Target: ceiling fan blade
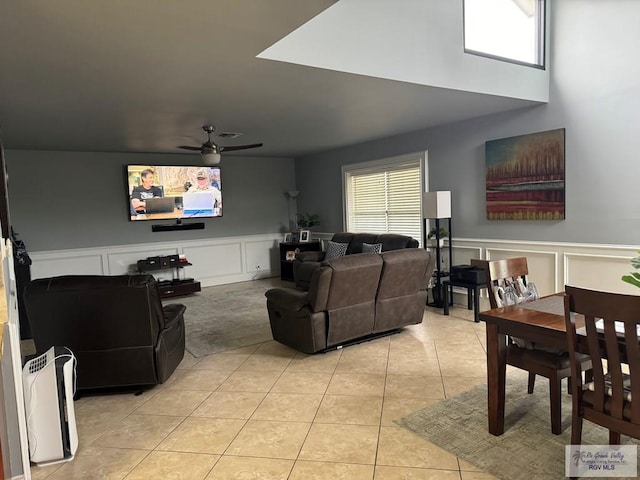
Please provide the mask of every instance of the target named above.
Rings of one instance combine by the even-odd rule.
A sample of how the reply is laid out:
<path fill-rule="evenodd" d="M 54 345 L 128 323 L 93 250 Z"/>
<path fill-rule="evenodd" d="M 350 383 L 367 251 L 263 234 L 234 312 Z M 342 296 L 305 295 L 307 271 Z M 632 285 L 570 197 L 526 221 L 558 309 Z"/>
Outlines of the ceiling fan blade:
<path fill-rule="evenodd" d="M 202 147 L 184 146 L 179 146 L 176 148 L 187 149 L 185 150 L 201 151 Z"/>
<path fill-rule="evenodd" d="M 231 146 L 223 147 L 225 146 L 220 146 L 220 151 L 222 152 L 240 150 L 255 148 L 263 146 L 261 142 L 256 144 L 243 145 L 235 146 Z"/>

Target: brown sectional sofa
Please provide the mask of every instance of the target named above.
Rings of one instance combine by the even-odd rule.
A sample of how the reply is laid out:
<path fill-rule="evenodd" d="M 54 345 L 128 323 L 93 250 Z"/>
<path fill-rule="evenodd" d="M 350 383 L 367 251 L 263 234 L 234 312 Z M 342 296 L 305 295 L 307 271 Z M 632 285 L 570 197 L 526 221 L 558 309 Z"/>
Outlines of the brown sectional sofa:
<path fill-rule="evenodd" d="M 418 241 L 409 236 L 394 234 L 358 233 L 341 232 L 333 235 L 331 241 L 337 243 L 348 244 L 346 255 L 363 253 L 363 244 L 382 244 L 382 252 L 408 248 L 418 248 Z M 302 252 L 297 254 L 293 264 L 293 271 L 296 287 L 307 290 L 309 286 L 313 272 L 320 267 L 320 263 L 324 260 L 325 252 Z"/>
<path fill-rule="evenodd" d="M 427 286 L 435 266 L 434 255 L 422 249 L 413 248 L 373 254 L 364 253 L 348 255 L 325 261 L 314 271 L 308 292 L 290 288 L 273 288 L 265 293 L 273 338 L 283 344 L 309 354 L 336 347 L 355 340 L 395 330 L 404 326 L 421 323 L 427 296 Z"/>

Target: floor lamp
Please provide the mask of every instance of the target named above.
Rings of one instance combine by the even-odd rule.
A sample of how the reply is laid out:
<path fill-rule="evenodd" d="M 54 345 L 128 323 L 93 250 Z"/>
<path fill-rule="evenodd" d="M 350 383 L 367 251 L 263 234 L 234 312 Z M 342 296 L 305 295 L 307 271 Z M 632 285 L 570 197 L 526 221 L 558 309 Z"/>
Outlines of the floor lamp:
<path fill-rule="evenodd" d="M 441 261 L 442 255 L 440 241 L 440 220 L 445 218 L 448 222 L 449 241 L 448 244 L 448 263 L 450 268 L 452 258 L 451 233 L 451 191 L 423 192 L 422 202 L 423 218 L 424 242 L 423 247 L 427 249 L 427 245 L 429 226 L 427 220 L 431 219 L 435 220 L 435 227 L 436 231 L 435 236 L 436 243 L 434 247 L 436 258 L 436 268 L 434 272 L 435 284 L 432 290 L 434 299 L 433 303 L 428 305 L 440 308 L 443 306 L 442 283 L 442 278 L 449 276 L 449 270 L 444 270 Z"/>
<path fill-rule="evenodd" d="M 300 192 L 296 190 L 291 190 L 286 193 L 289 199 L 288 207 L 289 211 L 290 231 L 294 231 L 297 230 L 297 197 Z"/>

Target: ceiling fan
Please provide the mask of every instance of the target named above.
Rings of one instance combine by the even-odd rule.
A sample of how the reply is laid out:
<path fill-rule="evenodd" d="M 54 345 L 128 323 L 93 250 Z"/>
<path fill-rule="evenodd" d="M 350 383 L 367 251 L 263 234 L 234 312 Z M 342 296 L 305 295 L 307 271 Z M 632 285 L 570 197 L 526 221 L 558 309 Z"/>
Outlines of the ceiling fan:
<path fill-rule="evenodd" d="M 179 146 L 178 148 L 200 152 L 204 163 L 210 165 L 215 165 L 220 163 L 221 156 L 221 152 L 240 150 L 260 147 L 264 144 L 260 143 L 246 145 L 228 146 L 227 147 L 218 145 L 211 139 L 211 136 L 215 130 L 215 126 L 210 125 L 206 125 L 201 128 L 207 133 L 208 140 L 198 147 L 190 146 Z"/>

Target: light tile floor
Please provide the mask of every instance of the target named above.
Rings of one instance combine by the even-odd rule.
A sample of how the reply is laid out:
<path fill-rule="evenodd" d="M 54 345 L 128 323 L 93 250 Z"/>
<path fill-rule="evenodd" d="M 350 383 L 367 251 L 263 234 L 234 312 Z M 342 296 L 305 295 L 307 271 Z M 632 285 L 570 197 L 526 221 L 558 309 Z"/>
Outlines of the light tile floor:
<path fill-rule="evenodd" d="M 313 480 L 317 479 L 378 480 L 490 480 L 494 478 L 433 444 L 396 425 L 393 421 L 447 397 L 453 396 L 486 381 L 485 324 L 474 324 L 471 312 L 461 307 L 453 308 L 449 317 L 442 316 L 439 310 L 427 307 L 422 324 L 405 328 L 401 333 L 311 357 L 272 341 L 263 344 L 199 358 L 187 355 L 169 381 L 138 396 L 131 394 L 84 396 L 75 402 L 80 446 L 74 461 L 32 469 L 32 478 L 53 480 L 124 479 L 223 480 L 267 479 Z"/>

